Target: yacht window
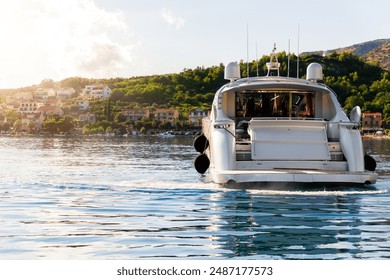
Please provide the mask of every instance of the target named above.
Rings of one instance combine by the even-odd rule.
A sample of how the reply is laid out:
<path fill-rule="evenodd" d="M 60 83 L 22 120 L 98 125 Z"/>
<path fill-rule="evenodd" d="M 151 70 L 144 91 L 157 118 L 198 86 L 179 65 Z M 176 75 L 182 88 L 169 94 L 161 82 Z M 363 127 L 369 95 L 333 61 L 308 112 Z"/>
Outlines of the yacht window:
<path fill-rule="evenodd" d="M 315 114 L 314 109 L 314 92 L 285 91 L 281 92 L 277 91 L 245 91 L 245 92 L 236 92 L 236 117 L 242 118 L 263 117 L 273 117 L 306 118 L 314 118 Z"/>

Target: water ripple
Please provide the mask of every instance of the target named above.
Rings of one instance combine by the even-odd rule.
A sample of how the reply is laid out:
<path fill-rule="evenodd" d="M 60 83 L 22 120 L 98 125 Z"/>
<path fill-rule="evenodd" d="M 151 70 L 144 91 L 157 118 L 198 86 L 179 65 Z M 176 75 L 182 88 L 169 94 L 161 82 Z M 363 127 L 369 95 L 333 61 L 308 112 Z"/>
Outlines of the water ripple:
<path fill-rule="evenodd" d="M 377 159 L 381 178 L 375 186 L 368 188 L 351 187 L 332 189 L 319 187 L 315 189 L 285 186 L 277 189 L 234 189 L 211 183 L 193 170 L 192 161 L 196 154 L 191 147 L 192 139 L 174 139 L 161 141 L 157 139 L 31 138 L 0 138 L 0 224 L 0 257 L 6 259 L 168 259 L 172 258 L 217 259 L 227 258 L 244 259 L 390 259 L 390 194 L 389 155 L 381 155 L 381 148 L 387 149 L 387 143 L 369 143 L 368 147 Z"/>

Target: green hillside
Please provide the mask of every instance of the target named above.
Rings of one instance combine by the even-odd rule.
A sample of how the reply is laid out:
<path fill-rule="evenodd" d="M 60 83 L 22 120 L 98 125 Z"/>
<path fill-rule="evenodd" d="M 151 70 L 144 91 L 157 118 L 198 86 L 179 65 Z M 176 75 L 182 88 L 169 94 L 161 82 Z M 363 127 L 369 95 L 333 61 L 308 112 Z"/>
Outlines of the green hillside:
<path fill-rule="evenodd" d="M 177 74 L 173 74 L 126 78 L 120 78 L 104 80 L 95 80 L 76 78 L 70 78 L 61 82 L 63 86 L 82 87 L 86 84 L 93 82 L 105 82 L 113 91 L 110 101 L 110 111 L 112 115 L 108 117 L 104 110 L 104 104 L 96 104 L 94 113 L 98 116 L 98 120 L 114 120 L 116 114 L 125 108 L 176 107 L 185 119 L 189 111 L 196 108 L 209 109 L 216 90 L 227 82 L 223 79 L 224 67 L 221 63 L 220 65 L 206 68 L 187 69 Z M 390 124 L 390 89 L 389 72 L 376 65 L 365 61 L 361 58 L 348 52 L 339 53 L 335 52 L 324 57 L 313 53 L 300 56 L 300 67 L 299 76 L 304 78 L 307 65 L 312 62 L 317 62 L 323 65 L 324 78 L 323 82 L 333 89 L 337 94 L 340 102 L 347 112 L 357 105 L 361 106 L 363 111 L 382 112 L 385 120 Z M 265 63 L 269 61 L 269 56 L 263 56 L 258 63 L 254 61 L 249 62 L 250 76 L 256 76 L 258 66 L 260 76 L 267 74 Z M 287 76 L 287 56 L 285 51 L 277 54 L 281 67 L 281 76 Z M 290 77 L 296 77 L 296 56 L 290 55 Z M 242 77 L 247 77 L 246 62 L 241 61 Z"/>

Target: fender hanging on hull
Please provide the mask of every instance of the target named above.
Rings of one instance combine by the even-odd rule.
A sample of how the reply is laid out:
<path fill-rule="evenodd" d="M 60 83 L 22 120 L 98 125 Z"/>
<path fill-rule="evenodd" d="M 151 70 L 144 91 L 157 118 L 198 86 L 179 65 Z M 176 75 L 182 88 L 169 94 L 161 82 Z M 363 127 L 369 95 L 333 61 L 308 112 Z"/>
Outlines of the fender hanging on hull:
<path fill-rule="evenodd" d="M 209 167 L 210 163 L 210 161 L 206 154 L 201 154 L 197 156 L 194 161 L 194 166 L 198 173 L 203 174 L 206 172 Z"/>
<path fill-rule="evenodd" d="M 208 147 L 209 146 L 209 142 L 205 135 L 203 134 L 198 136 L 194 139 L 193 145 L 196 151 L 200 152 L 198 153 L 203 153 Z"/>
<path fill-rule="evenodd" d="M 367 154 L 365 154 L 364 159 L 364 165 L 366 170 L 371 171 L 375 171 L 376 167 L 376 162 L 374 158 Z"/>

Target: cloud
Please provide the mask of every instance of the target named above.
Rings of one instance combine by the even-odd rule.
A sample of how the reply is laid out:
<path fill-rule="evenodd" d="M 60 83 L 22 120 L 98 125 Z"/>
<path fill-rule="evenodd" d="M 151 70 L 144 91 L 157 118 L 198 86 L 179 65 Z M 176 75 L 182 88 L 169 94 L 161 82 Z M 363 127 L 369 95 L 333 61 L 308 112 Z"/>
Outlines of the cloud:
<path fill-rule="evenodd" d="M 0 72 L 3 82 L 17 79 L 37 83 L 44 78 L 61 79 L 71 76 L 98 77 L 107 77 L 120 76 L 133 61 L 132 52 L 137 43 L 130 42 L 131 33 L 122 12 L 118 11 L 108 11 L 98 7 L 93 0 L 69 0 L 65 1 L 57 0 L 50 1 L 44 0 L 21 0 L 17 1 L 9 1 L 0 12 L 0 32 L 7 40 L 3 40 L 0 58 L 7 66 L 8 73 Z"/>
<path fill-rule="evenodd" d="M 173 26 L 177 29 L 181 29 L 184 25 L 185 21 L 183 18 L 174 16 L 170 10 L 164 9 L 163 9 L 161 13 L 162 17 L 163 17 L 164 21 L 168 23 L 168 25 Z"/>

